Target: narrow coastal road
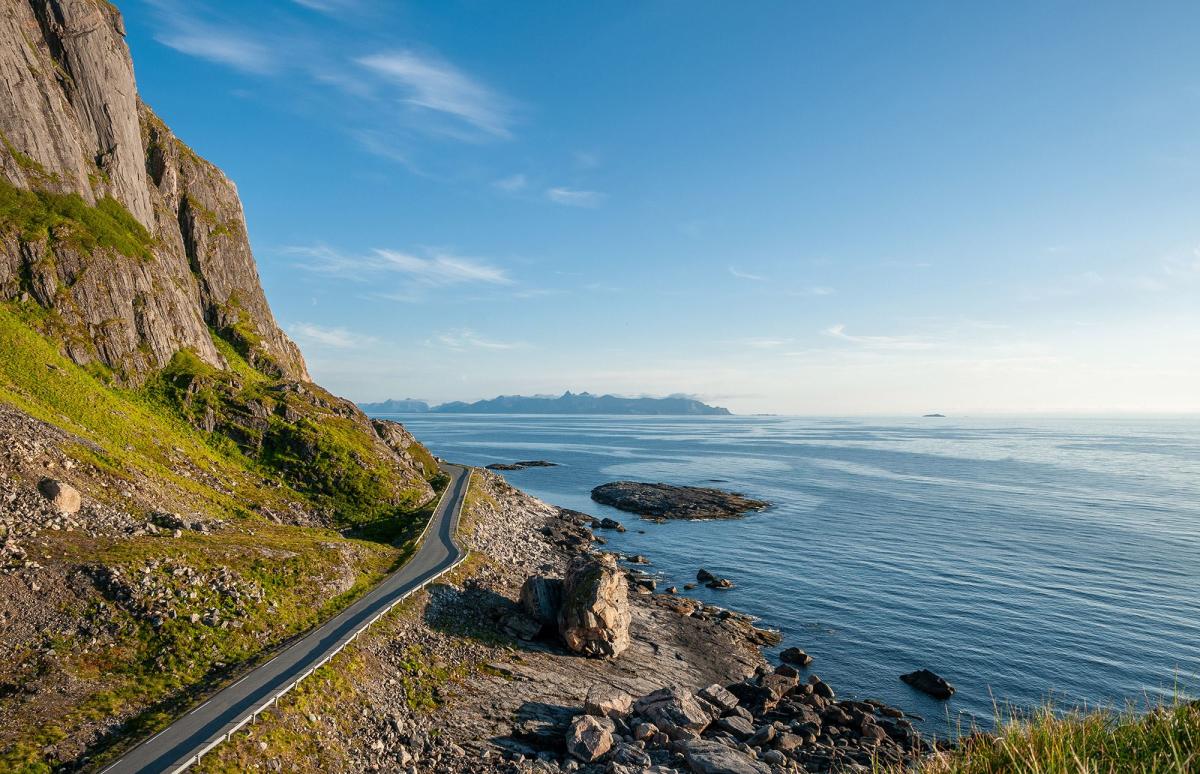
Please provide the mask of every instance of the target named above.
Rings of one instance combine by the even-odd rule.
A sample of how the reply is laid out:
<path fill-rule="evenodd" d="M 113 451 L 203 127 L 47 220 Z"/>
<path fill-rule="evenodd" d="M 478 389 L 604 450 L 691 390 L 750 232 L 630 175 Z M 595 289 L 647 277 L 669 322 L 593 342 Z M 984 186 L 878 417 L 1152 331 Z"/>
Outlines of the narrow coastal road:
<path fill-rule="evenodd" d="M 466 554 L 454 544 L 453 537 L 470 475 L 468 468 L 445 464 L 442 469 L 451 479 L 416 552 L 409 561 L 362 598 L 235 683 L 223 689 L 155 736 L 138 745 L 118 760 L 102 770 L 102 774 L 171 773 L 184 770 L 197 762 L 198 757 L 222 742 L 229 734 L 243 726 L 280 696 L 338 652 L 359 633 L 401 600 L 459 562 Z"/>

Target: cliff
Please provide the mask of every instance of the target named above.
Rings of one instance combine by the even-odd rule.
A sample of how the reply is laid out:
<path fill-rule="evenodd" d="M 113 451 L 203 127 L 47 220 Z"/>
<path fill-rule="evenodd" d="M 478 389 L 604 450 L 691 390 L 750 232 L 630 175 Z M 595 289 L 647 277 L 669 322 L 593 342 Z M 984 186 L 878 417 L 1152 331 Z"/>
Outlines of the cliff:
<path fill-rule="evenodd" d="M 206 363 L 223 368 L 228 365 L 212 341 L 210 327 L 231 341 L 253 365 L 278 378 L 309 380 L 301 353 L 277 326 L 260 285 L 236 188 L 219 170 L 193 153 L 139 100 L 121 18 L 114 6 L 102 0 L 0 0 L 0 228 L 0 300 L 32 299 L 48 312 L 42 327 L 60 339 L 67 355 L 80 364 L 102 363 L 123 383 L 138 385 L 182 349 L 191 350 Z"/>

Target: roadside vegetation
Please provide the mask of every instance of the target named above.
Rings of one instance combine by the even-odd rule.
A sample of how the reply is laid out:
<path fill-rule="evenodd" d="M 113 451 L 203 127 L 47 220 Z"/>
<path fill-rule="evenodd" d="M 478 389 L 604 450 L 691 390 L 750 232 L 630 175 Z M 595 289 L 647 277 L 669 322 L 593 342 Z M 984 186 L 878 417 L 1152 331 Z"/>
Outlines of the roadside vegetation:
<path fill-rule="evenodd" d="M 0 772 L 48 772 L 75 761 L 85 748 L 93 763 L 109 758 L 128 740 L 159 729 L 190 704 L 238 676 L 277 647 L 348 605 L 408 557 L 435 504 L 393 473 L 384 473 L 366 435 L 348 421 L 315 422 L 301 431 L 314 452 L 303 470 L 319 482 L 313 486 L 286 468 L 290 461 L 251 454 L 230 436 L 198 429 L 169 389 L 183 381 L 235 385 L 248 396 L 267 396 L 278 382 L 252 368 L 226 340 L 213 339 L 231 367 L 225 372 L 184 353 L 142 389 L 117 387 L 102 368 L 82 368 L 67 358 L 40 331 L 54 316 L 34 304 L 0 303 L 0 401 L 62 430 L 75 439 L 64 450 L 77 466 L 66 474 L 91 498 L 134 512 L 167 508 L 225 525 L 218 530 L 119 536 L 83 530 L 44 532 L 37 541 L 40 579 L 68 601 L 59 611 L 70 625 L 44 631 L 41 641 L 7 654 L 0 668 L 0 686 L 31 686 L 31 691 L 0 691 L 0 727 Z M 129 584 L 149 589 L 145 599 L 170 605 L 172 616 L 151 616 L 123 596 L 91 592 L 65 594 L 68 588 L 89 588 L 97 573 L 115 573 Z M 415 443 L 409 451 L 434 470 L 426 476 L 440 490 L 444 484 L 429 453 Z M 306 514 L 324 514 L 326 527 L 287 522 Z M 343 486 L 335 480 L 351 467 L 359 475 Z M 213 394 L 214 406 L 223 408 L 225 396 Z"/>

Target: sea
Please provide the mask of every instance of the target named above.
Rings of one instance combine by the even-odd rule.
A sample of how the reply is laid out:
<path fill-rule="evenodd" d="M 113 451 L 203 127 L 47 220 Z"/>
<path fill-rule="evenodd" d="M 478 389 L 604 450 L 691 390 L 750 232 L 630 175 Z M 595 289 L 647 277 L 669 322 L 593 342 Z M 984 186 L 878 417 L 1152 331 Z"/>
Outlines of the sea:
<path fill-rule="evenodd" d="M 443 459 L 474 465 L 543 458 L 559 465 L 504 473 L 511 483 L 552 504 L 619 519 L 627 533 L 601 532 L 615 552 L 647 555 L 663 587 L 692 581 L 701 567 L 734 581 L 735 589 L 686 592 L 706 602 L 747 612 L 784 635 L 781 647 L 799 646 L 815 658 L 810 668 L 844 697 L 876 698 L 919 715 L 925 732 L 951 736 L 1049 701 L 1063 708 L 1135 708 L 1200 692 L 1200 418 L 896 418 L 532 416 L 411 414 L 394 416 Z M 591 501 L 590 489 L 615 479 L 719 487 L 769 501 L 772 507 L 736 520 L 653 523 Z M 934 670 L 958 689 L 949 702 L 936 701 L 902 683 L 899 675 L 922 667 Z"/>

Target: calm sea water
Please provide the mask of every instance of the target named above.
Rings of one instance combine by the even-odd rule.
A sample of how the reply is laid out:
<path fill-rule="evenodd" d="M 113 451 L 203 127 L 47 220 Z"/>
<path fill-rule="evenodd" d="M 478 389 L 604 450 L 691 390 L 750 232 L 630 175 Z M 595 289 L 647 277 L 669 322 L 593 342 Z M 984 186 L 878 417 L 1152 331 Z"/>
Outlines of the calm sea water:
<path fill-rule="evenodd" d="M 398 417 L 439 456 L 470 464 L 544 458 L 562 466 L 506 473 L 512 483 L 552 503 L 623 520 L 629 533 L 604 533 L 616 551 L 647 554 L 667 585 L 690 581 L 701 566 L 734 580 L 734 591 L 692 591 L 699 598 L 752 613 L 815 657 L 812 669 L 845 696 L 876 697 L 924 716 L 926 730 L 944 733 L 972 717 L 989 724 L 995 702 L 1026 706 L 1051 698 L 1063 705 L 1123 705 L 1200 689 L 1200 419 L 883 419 L 565 417 L 407 415 Z M 720 486 L 772 501 L 771 509 L 734 521 L 649 523 L 590 501 L 590 488 L 617 479 Z M 898 681 L 899 674 L 921 667 L 933 669 L 955 684 L 959 693 L 948 703 L 935 702 Z"/>

